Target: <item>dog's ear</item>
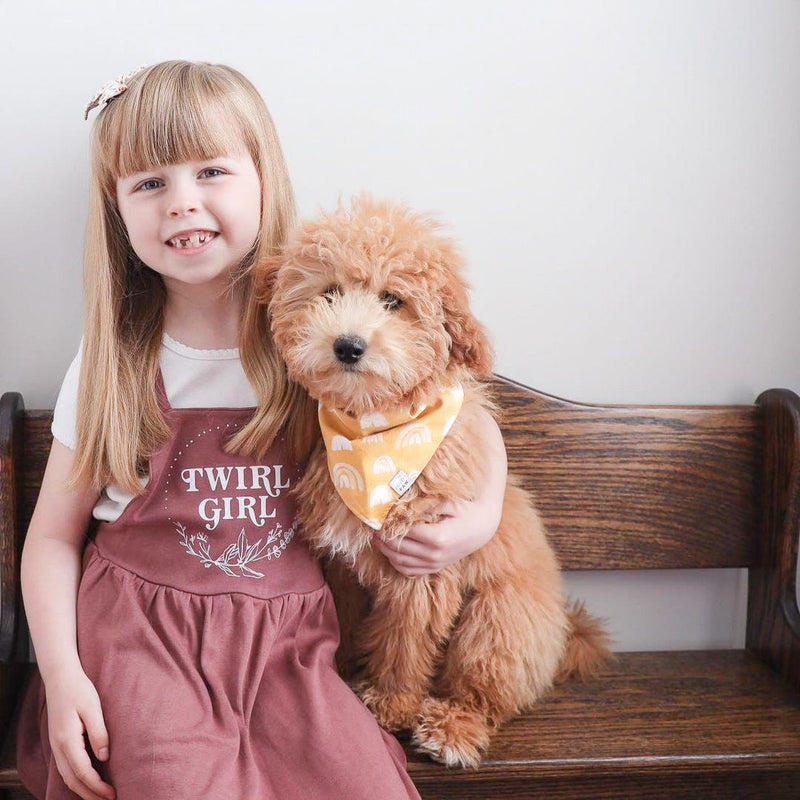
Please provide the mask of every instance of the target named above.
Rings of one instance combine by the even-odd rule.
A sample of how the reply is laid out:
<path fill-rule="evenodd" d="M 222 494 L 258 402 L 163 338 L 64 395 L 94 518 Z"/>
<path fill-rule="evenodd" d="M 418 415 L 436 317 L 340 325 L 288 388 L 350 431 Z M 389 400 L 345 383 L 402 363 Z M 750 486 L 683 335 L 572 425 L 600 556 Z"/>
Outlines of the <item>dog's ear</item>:
<path fill-rule="evenodd" d="M 469 305 L 468 286 L 459 274 L 460 269 L 447 270 L 448 278 L 441 290 L 441 295 L 445 319 L 445 328 L 451 337 L 450 354 L 451 362 L 463 366 L 477 375 L 489 376 L 492 372 L 494 360 L 493 349 L 486 329 L 471 312 Z"/>
<path fill-rule="evenodd" d="M 270 302 L 273 296 L 279 268 L 285 263 L 285 257 L 281 255 L 274 255 L 261 260 L 258 264 L 254 265 L 251 272 L 252 278 L 252 290 L 259 302 L 266 304 Z"/>

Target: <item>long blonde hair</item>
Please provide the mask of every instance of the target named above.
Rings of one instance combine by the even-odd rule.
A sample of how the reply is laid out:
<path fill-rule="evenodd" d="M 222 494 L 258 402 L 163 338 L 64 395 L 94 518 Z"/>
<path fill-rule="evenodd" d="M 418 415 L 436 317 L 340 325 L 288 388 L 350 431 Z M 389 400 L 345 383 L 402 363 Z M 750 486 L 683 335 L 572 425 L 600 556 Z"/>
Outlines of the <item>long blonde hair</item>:
<path fill-rule="evenodd" d="M 117 178 L 161 166 L 216 157 L 243 141 L 259 173 L 262 190 L 261 228 L 252 252 L 230 278 L 244 286 L 245 300 L 239 335 L 242 364 L 258 399 L 258 408 L 251 420 L 228 445 L 230 450 L 256 456 L 264 453 L 280 429 L 285 428 L 294 457 L 304 458 L 313 443 L 315 429 L 310 401 L 300 387 L 290 381 L 272 343 L 267 307 L 251 289 L 251 269 L 279 251 L 295 219 L 295 202 L 283 155 L 272 120 L 260 94 L 244 76 L 228 66 L 170 60 L 153 66 L 130 78 L 127 90 L 102 109 L 93 128 L 91 181 L 85 250 L 85 299 L 83 353 L 79 386 L 76 456 L 72 476 L 73 483 L 100 488 L 112 482 L 134 494 L 142 492 L 139 479 L 156 447 L 171 435 L 156 395 L 166 293 L 161 277 L 142 263 L 133 252 L 115 200 Z"/>

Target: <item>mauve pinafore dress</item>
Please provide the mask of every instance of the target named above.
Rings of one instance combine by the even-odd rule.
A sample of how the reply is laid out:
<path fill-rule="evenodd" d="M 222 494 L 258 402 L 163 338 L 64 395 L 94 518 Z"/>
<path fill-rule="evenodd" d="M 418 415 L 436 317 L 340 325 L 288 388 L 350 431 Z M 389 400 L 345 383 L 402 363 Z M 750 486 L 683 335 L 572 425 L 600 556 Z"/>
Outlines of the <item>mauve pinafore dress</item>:
<path fill-rule="evenodd" d="M 280 437 L 259 461 L 225 453 L 223 443 L 250 415 L 253 409 L 170 409 L 159 380 L 159 397 L 175 436 L 152 457 L 147 491 L 130 503 L 116 522 L 100 524 L 84 555 L 77 610 L 79 655 L 85 671 L 98 690 L 110 739 L 110 760 L 98 768 L 122 800 L 393 800 L 419 797 L 405 770 L 405 757 L 397 741 L 379 728 L 369 712 L 336 673 L 334 659 L 339 632 L 333 602 L 318 565 L 294 531 L 294 503 L 288 492 L 301 473 Z M 49 746 L 43 685 L 37 676 L 27 691 L 18 734 L 18 769 L 27 787 L 40 800 L 75 800 L 59 776 Z"/>

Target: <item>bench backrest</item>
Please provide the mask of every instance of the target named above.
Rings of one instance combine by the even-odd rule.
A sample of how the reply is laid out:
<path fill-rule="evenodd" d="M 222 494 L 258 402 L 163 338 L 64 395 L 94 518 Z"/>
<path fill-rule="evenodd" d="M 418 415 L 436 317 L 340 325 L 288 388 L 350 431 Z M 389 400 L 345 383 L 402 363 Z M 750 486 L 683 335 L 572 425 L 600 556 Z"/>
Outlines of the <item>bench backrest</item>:
<path fill-rule="evenodd" d="M 557 399 L 499 378 L 494 384 L 503 414 L 502 424 L 511 468 L 523 477 L 525 487 L 534 492 L 563 567 L 574 570 L 721 567 L 750 567 L 756 559 L 757 499 L 761 449 L 760 410 L 755 406 L 685 407 L 588 406 Z"/>
<path fill-rule="evenodd" d="M 756 406 L 694 407 L 604 407 L 580 405 L 559 400 L 498 377 L 492 387 L 501 410 L 501 423 L 509 458 L 509 468 L 520 476 L 525 487 L 534 493 L 563 567 L 571 570 L 713 567 L 748 567 L 754 563 L 760 447 L 760 417 Z M 27 411 L 25 417 L 21 524 L 26 527 L 34 507 L 51 440 L 49 411 Z"/>

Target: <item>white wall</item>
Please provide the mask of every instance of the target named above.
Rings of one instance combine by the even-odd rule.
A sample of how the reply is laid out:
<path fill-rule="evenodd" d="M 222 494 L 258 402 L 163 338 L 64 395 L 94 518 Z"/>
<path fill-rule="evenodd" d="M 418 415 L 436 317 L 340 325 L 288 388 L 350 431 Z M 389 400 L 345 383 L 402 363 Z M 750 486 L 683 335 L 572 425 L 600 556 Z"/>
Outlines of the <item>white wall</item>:
<path fill-rule="evenodd" d="M 29 407 L 50 406 L 79 337 L 81 253 L 87 182 L 87 137 L 82 107 L 101 84 L 142 64 L 178 57 L 231 63 L 253 79 L 268 102 L 280 131 L 303 214 L 364 189 L 439 211 L 460 238 L 470 261 L 476 311 L 494 332 L 500 374 L 577 401 L 624 403 L 750 403 L 761 389 L 778 385 L 800 390 L 800 7 L 796 0 L 558 0 L 391 0 L 257 2 L 253 0 L 141 0 L 136 4 L 97 1 L 17 3 L 0 0 L 0 95 L 3 178 L 0 388 L 22 390 Z M 745 579 L 737 572 L 624 575 L 570 575 L 571 587 L 608 618 L 621 649 L 730 645 L 742 643 Z"/>

